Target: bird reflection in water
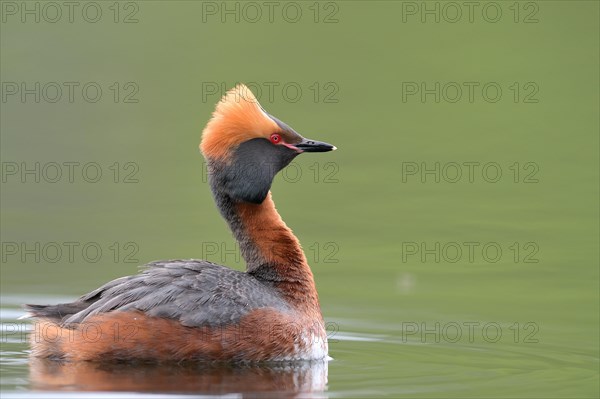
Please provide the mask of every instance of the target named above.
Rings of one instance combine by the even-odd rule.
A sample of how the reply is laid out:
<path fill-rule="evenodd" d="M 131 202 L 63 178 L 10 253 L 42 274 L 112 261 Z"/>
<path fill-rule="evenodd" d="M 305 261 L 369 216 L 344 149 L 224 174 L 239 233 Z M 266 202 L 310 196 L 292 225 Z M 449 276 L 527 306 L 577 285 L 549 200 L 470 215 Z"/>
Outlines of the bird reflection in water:
<path fill-rule="evenodd" d="M 325 398 L 328 368 L 327 360 L 296 362 L 285 362 L 254 364 L 200 363 L 165 364 L 68 362 L 32 357 L 30 364 L 30 381 L 34 390 L 71 391 L 123 391 L 166 393 L 196 393 L 214 395 L 237 393 L 250 396 L 257 394 L 285 398 L 303 397 Z"/>

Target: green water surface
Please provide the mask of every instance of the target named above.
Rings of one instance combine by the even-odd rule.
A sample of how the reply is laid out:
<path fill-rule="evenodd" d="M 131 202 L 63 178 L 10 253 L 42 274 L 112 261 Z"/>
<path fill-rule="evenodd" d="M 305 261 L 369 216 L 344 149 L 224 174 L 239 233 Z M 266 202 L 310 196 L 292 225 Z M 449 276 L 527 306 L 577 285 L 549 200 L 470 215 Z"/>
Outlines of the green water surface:
<path fill-rule="evenodd" d="M 138 265 L 157 259 L 204 258 L 243 270 L 234 242 L 212 201 L 198 144 L 201 132 L 222 92 L 240 81 L 258 87 L 262 106 L 305 136 L 337 145 L 338 152 L 302 155 L 272 186 L 279 212 L 301 240 L 315 275 L 323 310 L 331 334 L 327 397 L 478 397 L 593 398 L 599 396 L 599 177 L 599 3 L 595 1 L 517 1 L 475 2 L 471 16 L 463 3 L 382 1 L 276 2 L 271 17 L 264 3 L 175 1 L 95 2 L 103 14 L 97 23 L 77 5 L 70 23 L 65 7 L 58 21 L 53 9 L 40 8 L 40 20 L 20 13 L 25 4 L 35 10 L 35 2 L 2 2 L 1 50 L 2 266 L 2 388 L 5 395 L 33 394 L 25 340 L 13 333 L 21 302 L 70 300 L 114 278 L 135 273 Z"/>

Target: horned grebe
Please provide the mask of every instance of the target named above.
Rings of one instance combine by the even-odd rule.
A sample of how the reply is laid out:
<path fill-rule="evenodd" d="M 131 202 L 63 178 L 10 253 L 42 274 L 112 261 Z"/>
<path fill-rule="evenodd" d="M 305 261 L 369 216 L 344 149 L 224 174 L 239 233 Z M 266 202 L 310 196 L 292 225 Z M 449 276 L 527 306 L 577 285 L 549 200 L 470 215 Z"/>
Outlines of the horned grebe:
<path fill-rule="evenodd" d="M 183 361 L 187 360 L 264 361 L 324 359 L 328 352 L 326 334 L 312 272 L 298 240 L 279 216 L 271 196 L 270 189 L 274 176 L 302 152 L 323 152 L 335 150 L 333 145 L 304 138 L 283 122 L 265 112 L 249 89 L 239 84 L 221 99 L 203 132 L 200 148 L 207 161 L 210 185 L 216 204 L 235 236 L 246 263 L 246 273 L 202 260 L 173 260 L 152 262 L 139 274 L 114 280 L 70 303 L 54 305 L 27 305 L 28 315 L 41 319 L 31 337 L 33 356 L 74 360 L 103 361 Z"/>

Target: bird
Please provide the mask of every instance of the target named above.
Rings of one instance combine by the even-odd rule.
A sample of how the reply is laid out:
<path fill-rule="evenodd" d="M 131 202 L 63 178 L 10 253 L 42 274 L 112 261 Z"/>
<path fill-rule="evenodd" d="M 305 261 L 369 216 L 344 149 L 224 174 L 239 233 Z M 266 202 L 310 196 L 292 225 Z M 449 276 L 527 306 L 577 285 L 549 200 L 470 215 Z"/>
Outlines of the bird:
<path fill-rule="evenodd" d="M 69 303 L 50 305 L 25 305 L 27 317 L 37 319 L 30 337 L 32 357 L 67 361 L 118 362 L 140 361 L 144 362 L 195 361 L 256 362 L 320 360 L 328 358 L 327 336 L 313 274 L 299 241 L 277 211 L 270 191 L 275 175 L 301 153 L 333 151 L 337 147 L 324 142 L 304 138 L 291 127 L 265 111 L 248 87 L 238 84 L 223 95 L 202 132 L 200 149 L 206 160 L 209 185 L 216 205 L 231 230 L 246 264 L 246 271 L 240 271 L 204 260 L 198 259 L 154 261 L 143 266 L 139 274 L 115 279 Z"/>

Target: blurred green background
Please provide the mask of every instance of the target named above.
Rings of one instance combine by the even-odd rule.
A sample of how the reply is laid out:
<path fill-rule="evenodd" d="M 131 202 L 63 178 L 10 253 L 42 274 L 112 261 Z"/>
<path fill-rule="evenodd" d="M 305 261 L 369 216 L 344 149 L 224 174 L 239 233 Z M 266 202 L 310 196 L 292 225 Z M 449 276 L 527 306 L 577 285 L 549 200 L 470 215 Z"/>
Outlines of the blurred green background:
<path fill-rule="evenodd" d="M 343 396 L 502 397 L 598 397 L 599 279 L 599 156 L 599 3 L 595 1 L 475 2 L 471 13 L 463 3 L 382 1 L 276 2 L 271 14 L 263 3 L 158 1 L 76 3 L 71 22 L 65 6 L 60 17 L 41 1 L 37 15 L 23 14 L 23 6 L 35 10 L 35 2 L 3 2 L 1 35 L 2 291 L 4 309 L 38 298 L 76 297 L 113 278 L 137 272 L 137 264 L 168 258 L 205 258 L 243 270 L 234 242 L 212 201 L 198 148 L 201 132 L 221 94 L 240 81 L 255 88 L 263 107 L 305 136 L 337 145 L 335 153 L 302 155 L 272 186 L 279 211 L 301 240 L 316 277 L 325 318 L 339 327 L 338 338 L 330 343 L 329 392 Z M 495 343 L 483 329 L 490 322 L 503 334 Z M 452 342 L 451 322 L 461 326 L 462 337 Z M 465 323 L 478 323 L 471 341 Z M 26 375 L 26 364 L 12 370 Z M 67 162 L 74 162 L 72 183 Z"/>

